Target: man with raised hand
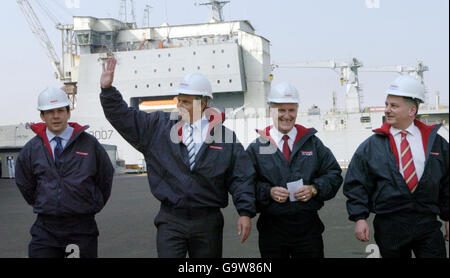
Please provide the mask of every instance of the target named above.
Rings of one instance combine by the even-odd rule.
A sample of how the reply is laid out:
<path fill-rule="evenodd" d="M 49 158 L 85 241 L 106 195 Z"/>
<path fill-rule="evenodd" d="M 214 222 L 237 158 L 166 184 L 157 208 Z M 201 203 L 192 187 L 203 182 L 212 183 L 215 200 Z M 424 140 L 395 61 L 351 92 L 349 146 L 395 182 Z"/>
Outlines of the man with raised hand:
<path fill-rule="evenodd" d="M 234 204 L 240 216 L 238 222 L 238 232 L 241 236 L 241 242 L 246 241 L 251 229 L 251 218 L 256 215 L 253 177 L 254 171 L 248 156 L 232 131 L 222 125 L 222 115 L 215 110 L 207 107 L 208 101 L 213 98 L 210 82 L 200 73 L 189 73 L 180 84 L 177 90 L 179 116 L 161 111 L 147 113 L 128 106 L 119 92 L 112 86 L 116 63 L 115 58 L 111 58 L 103 66 L 100 100 L 106 117 L 115 129 L 135 148 L 144 155 L 148 171 L 148 179 L 151 191 L 162 204 L 154 223 L 157 228 L 157 251 L 159 257 L 184 258 L 187 254 L 191 258 L 217 258 L 222 256 L 222 239 L 224 220 L 220 209 L 228 206 L 228 192 L 232 195 Z"/>

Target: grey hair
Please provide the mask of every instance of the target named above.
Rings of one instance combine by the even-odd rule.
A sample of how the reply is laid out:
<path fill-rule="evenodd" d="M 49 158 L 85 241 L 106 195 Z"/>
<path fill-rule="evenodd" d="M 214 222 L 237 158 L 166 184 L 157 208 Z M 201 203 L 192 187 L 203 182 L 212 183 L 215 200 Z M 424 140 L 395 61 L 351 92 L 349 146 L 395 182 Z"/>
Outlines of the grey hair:
<path fill-rule="evenodd" d="M 406 103 L 408 104 L 416 107 L 416 112 L 415 114 L 417 115 L 419 109 L 420 101 L 420 100 L 414 98 L 408 97 L 403 97 Z"/>

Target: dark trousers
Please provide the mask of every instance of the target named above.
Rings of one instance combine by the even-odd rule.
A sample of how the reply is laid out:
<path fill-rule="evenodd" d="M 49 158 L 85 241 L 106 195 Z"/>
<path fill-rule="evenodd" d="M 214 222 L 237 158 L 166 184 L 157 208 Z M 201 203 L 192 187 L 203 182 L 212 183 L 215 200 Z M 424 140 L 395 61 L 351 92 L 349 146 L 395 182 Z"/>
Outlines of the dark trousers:
<path fill-rule="evenodd" d="M 29 258 L 63 258 L 73 256 L 81 258 L 96 258 L 98 253 L 98 231 L 94 216 L 66 217 L 59 217 L 38 215 L 36 220 L 30 231 L 32 238 L 29 247 Z"/>
<path fill-rule="evenodd" d="M 205 215 L 183 215 L 175 212 L 169 212 L 162 207 L 155 219 L 154 223 L 157 228 L 157 247 L 158 257 L 163 258 L 186 258 L 186 254 L 191 258 L 222 258 L 222 246 L 224 221 L 223 216 L 220 210 L 204 211 Z"/>
<path fill-rule="evenodd" d="M 316 212 L 307 212 L 296 215 L 268 216 L 261 214 L 258 220 L 257 226 L 259 233 L 259 249 L 262 258 L 324 258 L 324 248 L 322 236 L 324 226 Z"/>
<path fill-rule="evenodd" d="M 446 258 L 445 239 L 440 229 L 442 225 L 437 219 L 436 215 L 425 215 L 412 212 L 403 212 L 401 213 L 395 213 L 387 215 L 376 215 L 374 220 L 375 240 L 380 250 L 380 253 L 383 258 L 411 258 L 413 251 L 416 258 Z"/>

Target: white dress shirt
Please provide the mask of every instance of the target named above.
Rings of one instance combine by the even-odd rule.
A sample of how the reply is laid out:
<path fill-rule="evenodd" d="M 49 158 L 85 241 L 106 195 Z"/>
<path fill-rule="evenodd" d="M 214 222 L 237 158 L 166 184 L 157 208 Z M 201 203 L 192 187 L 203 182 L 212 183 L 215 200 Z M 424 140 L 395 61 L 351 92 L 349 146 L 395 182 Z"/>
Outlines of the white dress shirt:
<path fill-rule="evenodd" d="M 210 123 L 206 118 L 204 114 L 201 119 L 198 120 L 192 124 L 193 130 L 193 138 L 195 153 L 196 156 L 197 154 L 205 140 L 207 136 L 207 132 Z M 186 141 L 189 135 L 189 127 L 190 123 L 185 122 L 182 126 L 182 134 L 183 142 L 187 142 Z"/>
<path fill-rule="evenodd" d="M 58 136 L 62 139 L 61 142 L 63 148 L 63 150 L 70 139 L 72 135 L 74 129 L 68 125 L 67 125 L 66 129 L 59 135 Z M 53 154 L 54 154 L 54 150 L 56 146 L 57 145 L 56 140 L 52 140 L 57 136 L 50 132 L 47 127 L 46 132 L 46 134 L 50 144 Z"/>
<path fill-rule="evenodd" d="M 297 128 L 294 126 L 288 134 L 284 134 L 282 133 L 274 127 L 271 128 L 269 132 L 270 135 L 276 143 L 280 151 L 283 152 L 283 148 L 284 142 L 283 137 L 284 135 L 288 135 L 289 137 L 288 141 L 288 145 L 292 153 L 292 151 L 295 139 L 297 135 Z"/>
<path fill-rule="evenodd" d="M 421 133 L 419 129 L 413 123 L 404 131 L 407 131 L 406 139 L 409 143 L 418 180 L 420 179 L 424 171 L 425 161 L 425 156 Z M 396 145 L 399 159 L 399 163 L 400 173 L 404 175 L 403 171 L 403 167 L 401 161 L 401 130 L 391 127 L 390 131 L 394 138 Z"/>

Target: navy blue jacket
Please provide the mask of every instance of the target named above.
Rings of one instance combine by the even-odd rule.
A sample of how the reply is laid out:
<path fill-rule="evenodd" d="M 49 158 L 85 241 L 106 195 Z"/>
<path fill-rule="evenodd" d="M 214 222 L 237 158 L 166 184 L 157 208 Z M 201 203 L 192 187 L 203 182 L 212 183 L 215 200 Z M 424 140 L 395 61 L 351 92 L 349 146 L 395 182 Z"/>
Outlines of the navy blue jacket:
<path fill-rule="evenodd" d="M 422 213 L 439 215 L 443 221 L 449 221 L 449 177 L 448 173 L 449 161 L 449 149 L 448 142 L 436 133 L 441 125 L 428 126 L 415 119 L 415 124 L 421 132 L 426 156 L 424 172 L 415 190 L 412 194 L 399 170 L 399 162 L 398 153 L 393 136 L 389 131 L 390 126 L 387 122 L 379 129 L 374 130 L 375 134 L 370 137 L 359 146 L 352 159 L 345 178 L 344 193 L 347 198 L 347 208 L 350 220 L 355 221 L 368 218 L 370 212 L 377 214 L 386 214 L 404 211 L 413 211 Z"/>
<path fill-rule="evenodd" d="M 324 201 L 331 199 L 335 196 L 341 185 L 343 180 L 341 176 L 342 171 L 334 156 L 330 150 L 314 135 L 317 131 L 314 129 L 308 129 L 300 125 L 294 125 L 297 130 L 297 136 L 294 143 L 289 162 L 285 158 L 269 134 L 271 127 L 267 127 L 264 131 L 258 131 L 261 136 L 251 143 L 247 149 L 257 173 L 256 184 L 256 188 L 258 211 L 264 214 L 273 216 L 280 215 L 293 215 L 303 211 L 316 212 L 324 205 Z M 272 187 L 283 187 L 287 188 L 287 183 L 298 180 L 302 178 L 305 185 L 314 185 L 319 193 L 307 202 L 290 202 L 289 200 L 281 204 L 273 200 L 270 195 L 270 191 Z"/>
<path fill-rule="evenodd" d="M 147 167 L 149 184 L 152 193 L 163 205 L 173 209 L 188 210 L 192 209 L 225 208 L 228 204 L 228 191 L 232 195 L 234 204 L 240 216 L 252 217 L 256 214 L 253 177 L 255 173 L 250 160 L 233 132 L 222 125 L 222 115 L 216 115 L 210 119 L 210 128 L 208 136 L 196 156 L 194 169 L 190 172 L 187 149 L 185 145 L 181 143 L 182 134 L 181 123 L 177 115 L 161 111 L 148 113 L 129 107 L 120 94 L 114 87 L 102 90 L 100 97 L 101 103 L 106 117 L 115 129 L 135 148 L 144 155 Z"/>
<path fill-rule="evenodd" d="M 37 135 L 26 144 L 19 154 L 16 165 L 16 183 L 27 203 L 33 206 L 33 212 L 40 214 L 59 216 L 91 215 L 99 212 L 105 205 L 110 195 L 114 170 L 111 162 L 105 150 L 95 137 L 85 132 L 88 126 L 82 127 L 75 123 L 68 123 L 74 130 L 72 136 L 61 153 L 61 163 L 55 164 L 52 152 L 46 134 L 46 126 L 43 122 L 30 127 Z"/>

